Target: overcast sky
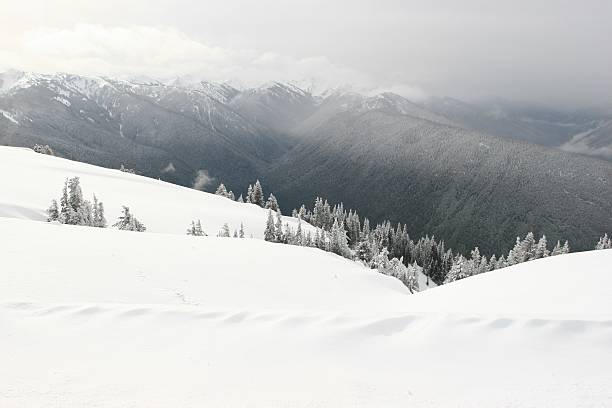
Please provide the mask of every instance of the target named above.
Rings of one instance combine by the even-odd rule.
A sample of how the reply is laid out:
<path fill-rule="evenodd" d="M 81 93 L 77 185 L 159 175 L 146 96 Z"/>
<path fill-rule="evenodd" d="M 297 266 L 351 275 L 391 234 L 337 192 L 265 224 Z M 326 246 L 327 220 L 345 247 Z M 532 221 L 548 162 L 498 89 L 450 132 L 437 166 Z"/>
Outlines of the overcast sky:
<path fill-rule="evenodd" d="M 62 71 L 106 75 L 141 74 L 159 77 L 191 74 L 213 80 L 238 80 L 249 86 L 272 80 L 313 80 L 321 86 L 351 84 L 370 89 L 390 89 L 407 96 L 446 95 L 470 100 L 491 96 L 570 107 L 600 104 L 612 100 L 612 0 L 447 0 L 421 1 L 399 0 L 219 0 L 215 1 L 177 0 L 2 0 L 0 7 L 0 71 L 11 67 L 42 72 Z"/>

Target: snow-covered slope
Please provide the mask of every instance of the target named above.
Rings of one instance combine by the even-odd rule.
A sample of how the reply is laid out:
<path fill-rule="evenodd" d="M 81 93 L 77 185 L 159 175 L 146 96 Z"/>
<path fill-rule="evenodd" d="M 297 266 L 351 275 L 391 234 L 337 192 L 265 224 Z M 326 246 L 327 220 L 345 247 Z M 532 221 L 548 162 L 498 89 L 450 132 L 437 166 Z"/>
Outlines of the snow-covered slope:
<path fill-rule="evenodd" d="M 260 237 L 267 214 L 264 209 L 150 179 L 34 153 L 25 149 L 0 148 L 0 407 L 238 407 L 604 407 L 612 403 L 612 249 L 553 257 L 495 271 L 413 295 L 398 281 L 342 258 L 316 249 L 269 243 L 262 240 L 187 236 L 183 233 L 190 220 L 199 217 L 210 234 L 227 221 L 233 229 L 243 221 L 248 233 Z M 120 204 L 128 204 L 149 229 L 146 233 L 42 223 L 48 201 L 59 194 L 64 177 L 80 176 L 87 196 L 94 192 L 105 202 L 109 220 L 118 215 Z"/>
<path fill-rule="evenodd" d="M 219 196 L 186 188 L 144 177 L 64 159 L 38 154 L 28 149 L 5 147 L 0 147 L 0 197 L 0 217 L 12 217 L 36 220 L 46 220 L 46 211 L 52 199 L 59 199 L 64 180 L 69 177 L 79 177 L 85 198 L 92 200 L 93 194 L 104 203 L 107 218 L 112 225 L 120 214 L 122 205 L 128 206 L 137 218 L 142 221 L 150 232 L 184 234 L 191 221 L 200 219 L 204 230 L 210 235 L 216 235 L 226 222 L 232 232 L 243 223 L 246 236 L 262 237 L 267 219 L 267 211 L 255 205 L 238 203 Z M 297 219 L 285 216 L 284 220 L 293 228 L 297 228 Z M 302 228 L 312 229 L 307 223 Z"/>
<path fill-rule="evenodd" d="M 312 249 L 267 243 L 261 240 L 131 233 L 124 231 L 55 225 L 0 217 L 2 249 L 0 277 L 0 406 L 5 407 L 169 407 L 247 407 L 494 407 L 603 407 L 612 402 L 612 317 L 610 296 L 612 251 L 601 251 L 551 258 L 491 273 L 411 296 L 399 282 L 331 254 Z"/>

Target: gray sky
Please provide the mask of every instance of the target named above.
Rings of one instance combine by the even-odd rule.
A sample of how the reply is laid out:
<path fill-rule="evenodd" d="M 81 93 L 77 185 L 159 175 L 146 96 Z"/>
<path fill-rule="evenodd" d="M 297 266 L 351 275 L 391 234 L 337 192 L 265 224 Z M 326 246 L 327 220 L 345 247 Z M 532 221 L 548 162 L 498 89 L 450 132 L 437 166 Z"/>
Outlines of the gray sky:
<path fill-rule="evenodd" d="M 213 1 L 161 0 L 2 0 L 0 7 L 0 70 L 12 67 L 43 72 L 58 71 L 108 75 L 141 74 L 156 76 L 194 75 L 212 80 L 238 80 L 249 86 L 272 80 L 313 80 L 322 87 L 351 83 L 370 90 L 392 90 L 413 98 L 428 94 L 453 96 L 469 100 L 491 96 L 569 107 L 600 104 L 612 100 L 612 0 L 442 0 L 426 1 L 392 0 L 365 1 L 355 0 L 219 0 Z"/>

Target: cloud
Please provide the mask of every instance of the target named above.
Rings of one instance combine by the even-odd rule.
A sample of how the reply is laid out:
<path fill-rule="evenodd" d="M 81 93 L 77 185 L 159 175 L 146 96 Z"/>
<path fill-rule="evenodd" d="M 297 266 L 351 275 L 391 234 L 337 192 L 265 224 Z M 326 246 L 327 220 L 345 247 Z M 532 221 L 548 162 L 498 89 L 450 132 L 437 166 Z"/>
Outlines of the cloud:
<path fill-rule="evenodd" d="M 161 170 L 162 173 L 173 173 L 177 170 L 171 161 L 168 165 Z"/>
<path fill-rule="evenodd" d="M 197 173 L 196 177 L 193 184 L 193 189 L 200 190 L 202 190 L 214 182 L 214 178 L 209 176 L 208 172 L 205 170 L 199 170 Z"/>
<path fill-rule="evenodd" d="M 22 41 L 15 49 L 0 51 L 0 56 L 3 61 L 18 69 L 47 72 L 70 72 L 88 75 L 145 75 L 163 79 L 179 76 L 191 76 L 214 81 L 237 80 L 247 86 L 254 86 L 270 81 L 306 80 L 319 87 L 328 87 L 343 83 L 368 83 L 368 79 L 357 71 L 337 66 L 324 57 L 318 56 L 303 58 L 296 58 L 272 52 L 261 52 L 245 49 L 230 49 L 213 46 L 194 40 L 175 28 L 142 26 L 128 27 L 110 27 L 99 25 L 79 24 L 69 29 L 41 28 L 28 31 L 23 35 Z"/>
<path fill-rule="evenodd" d="M 190 75 L 215 81 L 232 80 L 250 87 L 271 80 L 300 80 L 317 88 L 352 84 L 368 89 L 395 89 L 408 96 L 424 92 L 470 100 L 491 96 L 549 104 L 587 105 L 609 101 L 612 84 L 612 53 L 607 52 L 612 34 L 612 2 L 607 0 L 498 0 L 494 1 L 480 0 L 390 0 L 379 2 L 360 0 L 258 0 L 225 0 L 221 2 L 196 2 L 192 0 L 109 0 L 94 2 L 71 0 L 2 0 L 0 32 L 0 70 L 12 67 L 41 72 L 64 71 L 88 74 L 165 76 Z"/>

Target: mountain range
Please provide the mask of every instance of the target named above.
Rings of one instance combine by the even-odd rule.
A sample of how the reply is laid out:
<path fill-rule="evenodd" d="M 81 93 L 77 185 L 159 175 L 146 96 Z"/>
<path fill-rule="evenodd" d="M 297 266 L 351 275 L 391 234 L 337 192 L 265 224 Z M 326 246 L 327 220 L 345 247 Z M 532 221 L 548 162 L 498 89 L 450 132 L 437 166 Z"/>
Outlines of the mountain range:
<path fill-rule="evenodd" d="M 252 89 L 240 89 L 225 83 L 175 81 L 167 83 L 146 79 L 125 80 L 67 74 L 46 75 L 11 71 L 0 74 L 0 144 L 31 147 L 35 144 L 47 144 L 60 156 L 112 168 L 124 165 L 144 175 L 210 191 L 221 181 L 238 194 L 259 177 L 268 191 L 274 192 L 285 212 L 320 195 L 351 208 L 375 222 L 387 219 L 408 224 L 412 236 L 429 234 L 445 240 L 451 247 L 465 251 L 477 245 L 486 253 L 507 251 L 516 237 L 530 231 L 548 236 L 550 240 L 568 239 L 576 250 L 590 248 L 603 232 L 612 230 L 612 161 L 612 115 L 604 111 L 586 111 L 570 113 L 514 105 L 498 101 L 482 104 L 468 103 L 448 98 L 431 98 L 417 104 L 391 92 L 370 96 L 344 90 L 331 90 L 317 96 L 292 84 L 274 82 Z"/>

